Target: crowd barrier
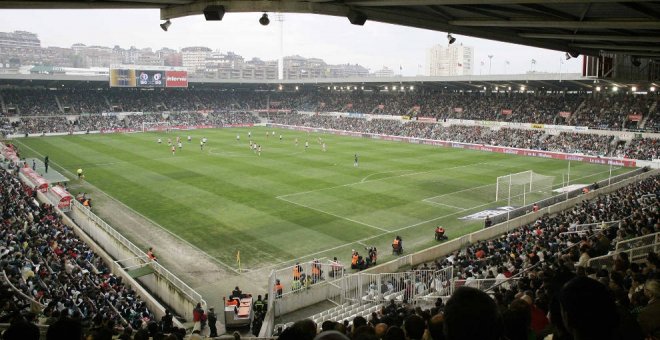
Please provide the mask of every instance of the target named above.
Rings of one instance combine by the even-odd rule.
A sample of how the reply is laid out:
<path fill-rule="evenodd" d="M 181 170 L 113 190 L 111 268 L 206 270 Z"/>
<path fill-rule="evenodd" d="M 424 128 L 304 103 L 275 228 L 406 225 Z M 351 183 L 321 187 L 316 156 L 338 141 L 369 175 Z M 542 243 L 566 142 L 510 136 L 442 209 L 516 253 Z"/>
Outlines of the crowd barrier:
<path fill-rule="evenodd" d="M 155 273 L 143 276 L 137 279 L 141 284 L 137 284 L 143 289 L 142 285 L 148 289 L 143 291 L 149 297 L 154 295 L 171 308 L 180 316 L 187 320 L 192 320 L 192 311 L 197 303 L 202 303 L 203 308 L 206 309 L 206 303 L 202 296 L 156 261 L 150 261 L 144 251 L 127 239 L 90 210 L 75 200 L 70 215 L 75 224 L 79 226 L 83 232 L 91 238 L 96 245 L 109 253 L 109 263 L 114 263 L 112 270 L 122 274 L 133 280 L 127 273 L 125 269 L 130 268 L 137 268 L 143 266 L 149 266 Z M 154 299 L 154 309 L 159 319 L 164 313 L 164 307 Z"/>

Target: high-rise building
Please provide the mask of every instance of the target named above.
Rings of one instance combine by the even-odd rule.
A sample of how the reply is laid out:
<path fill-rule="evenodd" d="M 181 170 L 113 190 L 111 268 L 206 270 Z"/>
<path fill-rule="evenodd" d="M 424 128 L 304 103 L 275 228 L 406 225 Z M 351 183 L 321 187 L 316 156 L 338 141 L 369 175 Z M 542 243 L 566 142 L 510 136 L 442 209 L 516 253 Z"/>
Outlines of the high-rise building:
<path fill-rule="evenodd" d="M 448 76 L 471 75 L 473 74 L 474 64 L 474 48 L 461 45 L 448 45 L 450 46 L 435 45 L 427 51 L 427 74 L 431 76 Z"/>
<path fill-rule="evenodd" d="M 13 32 L 0 32 L 0 49 L 5 48 L 40 48 L 41 46 L 40 41 L 37 34 L 25 31 L 15 31 Z"/>
<path fill-rule="evenodd" d="M 207 62 L 207 58 L 211 56 L 212 50 L 207 47 L 186 47 L 181 49 L 182 61 L 182 66 L 186 67 L 189 73 L 203 73 Z"/>
<path fill-rule="evenodd" d="M 385 66 L 383 66 L 383 68 L 374 72 L 374 76 L 377 77 L 393 77 L 394 75 L 394 71 L 391 69 Z"/>

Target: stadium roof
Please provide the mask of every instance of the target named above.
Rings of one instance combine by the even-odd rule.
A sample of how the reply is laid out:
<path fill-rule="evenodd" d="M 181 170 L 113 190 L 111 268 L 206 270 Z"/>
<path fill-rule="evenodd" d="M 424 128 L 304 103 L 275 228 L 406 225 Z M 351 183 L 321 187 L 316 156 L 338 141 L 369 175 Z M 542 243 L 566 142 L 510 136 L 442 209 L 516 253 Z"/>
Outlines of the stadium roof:
<path fill-rule="evenodd" d="M 161 19 L 172 19 L 184 16 L 201 14 L 208 5 L 222 5 L 225 12 L 270 12 L 309 13 L 349 17 L 354 21 L 375 21 L 459 34 L 568 52 L 598 56 L 602 51 L 627 54 L 641 57 L 660 58 L 660 1 L 596 0 L 377 0 L 244 0 L 220 1 L 196 0 L 139 0 L 13 1 L 0 1 L 0 8 L 48 9 L 53 8 L 81 9 L 98 8 L 159 8 Z"/>
<path fill-rule="evenodd" d="M 189 78 L 189 87 L 204 88 L 262 90 L 277 90 L 281 84 L 285 91 L 293 91 L 297 85 L 307 89 L 312 87 L 323 88 L 354 89 L 363 87 L 367 89 L 384 89 L 388 86 L 391 91 L 392 86 L 409 88 L 411 87 L 453 91 L 469 91 L 482 90 L 484 86 L 492 90 L 497 87 L 501 90 L 511 90 L 516 91 L 524 86 L 526 90 L 579 91 L 592 91 L 599 87 L 603 89 L 617 87 L 624 91 L 629 90 L 634 86 L 642 92 L 657 84 L 650 82 L 622 83 L 610 80 L 587 77 L 577 74 L 528 73 L 515 75 L 496 75 L 437 77 L 399 77 L 334 78 L 271 80 L 219 79 Z M 93 76 L 57 74 L 0 74 L 0 86 L 33 87 L 56 88 L 66 87 L 89 88 L 109 88 L 109 76 Z"/>

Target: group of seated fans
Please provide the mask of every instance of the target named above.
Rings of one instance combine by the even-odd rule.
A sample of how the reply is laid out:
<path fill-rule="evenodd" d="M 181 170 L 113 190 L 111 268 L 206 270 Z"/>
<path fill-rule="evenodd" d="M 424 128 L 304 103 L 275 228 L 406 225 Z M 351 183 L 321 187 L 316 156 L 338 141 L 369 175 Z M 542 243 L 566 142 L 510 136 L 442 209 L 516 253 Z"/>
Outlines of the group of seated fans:
<path fill-rule="evenodd" d="M 132 89 L 61 89 L 55 90 L 20 88 L 0 90 L 1 116 L 39 116 L 92 114 L 97 115 L 107 112 L 174 112 L 197 111 L 213 112 L 262 110 L 267 108 L 288 111 L 347 112 L 428 117 L 440 119 L 450 118 L 548 124 L 586 126 L 603 129 L 644 129 L 651 132 L 657 131 L 658 119 L 657 94 L 653 93 L 647 95 L 570 93 L 462 92 L 419 88 L 412 90 L 403 87 L 393 88 L 383 91 L 367 91 L 354 89 L 342 91 L 319 88 L 289 92 L 281 91 L 262 92 L 246 91 L 230 91 L 215 89 L 165 89 L 148 91 Z M 641 120 L 629 120 L 629 114 L 641 115 Z"/>
<path fill-rule="evenodd" d="M 611 265 L 596 267 L 587 266 L 589 258 L 613 252 L 617 243 L 637 237 L 660 232 L 660 176 L 656 175 L 585 202 L 554 216 L 540 216 L 535 222 L 490 240 L 476 243 L 429 264 L 420 265 L 416 270 L 441 269 L 452 267 L 457 280 L 454 292 L 445 304 L 439 297 L 433 308 L 424 309 L 414 303 L 411 293 L 402 295 L 402 299 L 388 301 L 367 319 L 360 316 L 342 322 L 326 321 L 319 325 L 308 319 L 301 320 L 280 332 L 278 339 L 352 339 L 356 340 L 463 339 L 523 340 L 536 339 L 570 340 L 589 339 L 660 339 L 660 260 L 658 252 L 651 251 L 642 259 L 631 260 L 626 252 L 617 253 Z M 438 292 L 449 287 L 442 282 L 420 282 L 432 287 L 423 291 Z M 477 289 L 476 279 L 492 279 L 489 291 Z M 597 227 L 575 232 L 576 226 L 593 222 Z M 618 223 L 602 224 L 609 221 L 619 221 Z M 398 289 L 405 290 L 405 282 Z M 516 279 L 506 280 L 514 275 Z"/>
<path fill-rule="evenodd" d="M 0 322 L 13 325 L 7 331 L 5 338 L 11 334 L 23 334 L 34 319 L 35 306 L 41 306 L 40 323 L 50 326 L 48 332 L 54 334 L 52 339 L 80 339 L 83 334 L 123 332 L 130 334 L 133 330 L 147 334 L 156 325 L 153 314 L 135 292 L 118 277 L 113 275 L 107 264 L 76 236 L 71 228 L 65 225 L 51 205 L 38 203 L 33 190 L 20 182 L 16 175 L 0 168 L 0 209 L 3 225 L 0 231 L 0 264 L 8 282 L 3 279 L 0 303 L 3 307 L 0 313 Z M 9 288 L 10 284 L 22 293 Z M 28 337 L 15 337 L 25 339 L 35 339 Z"/>

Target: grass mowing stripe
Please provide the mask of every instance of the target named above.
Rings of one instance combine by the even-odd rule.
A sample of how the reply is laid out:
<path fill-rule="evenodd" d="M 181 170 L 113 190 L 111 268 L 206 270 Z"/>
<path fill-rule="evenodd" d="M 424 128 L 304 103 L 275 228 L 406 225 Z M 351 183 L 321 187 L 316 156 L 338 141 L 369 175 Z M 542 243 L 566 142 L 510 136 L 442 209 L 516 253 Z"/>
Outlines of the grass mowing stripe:
<path fill-rule="evenodd" d="M 427 229 L 431 224 L 442 223 L 453 237 L 479 228 L 478 222 L 459 220 L 451 216 L 437 220 L 432 219 L 456 212 L 454 208 L 429 204 L 424 198 L 443 196 L 438 203 L 469 209 L 493 200 L 487 192 L 473 188 L 493 184 L 496 176 L 528 170 L 555 177 L 557 182 L 567 170 L 567 162 L 466 150 L 331 135 L 311 134 L 276 129 L 285 139 L 264 138 L 266 128 L 238 128 L 181 132 L 193 136 L 194 143 L 184 143 L 184 150 L 172 157 L 167 145 L 157 145 L 156 138 L 174 138 L 179 132 L 29 138 L 23 142 L 46 154 L 67 169 L 85 168 L 88 181 L 145 216 L 212 256 L 226 263 L 234 263 L 235 249 L 232 244 L 246 248 L 241 260 L 246 268 L 257 268 L 296 259 L 324 248 L 330 249 L 365 239 L 382 249 L 390 246 L 389 233 L 396 232 L 406 239 L 408 252 L 435 244 Z M 577 183 L 584 173 L 593 181 L 603 176 L 592 174 L 605 169 L 601 166 L 573 162 L 571 166 L 571 183 Z M 247 149 L 246 131 L 253 131 L 253 141 L 263 146 L 261 158 Z M 208 149 L 201 153 L 197 144 L 203 135 L 209 138 Z M 331 215 L 277 199 L 278 194 L 291 201 L 319 209 Z M 337 186 L 343 187 L 296 196 L 286 195 Z M 315 139 L 320 135 L 329 148 L 324 154 Z M 360 168 L 353 168 L 353 157 L 356 152 L 360 157 Z M 345 218 L 377 227 L 385 231 L 353 223 Z M 423 173 L 384 180 L 378 180 L 408 173 Z M 310 140 L 310 149 L 303 151 L 305 138 Z M 427 223 L 404 230 L 400 229 L 421 222 Z M 347 260 L 348 254 L 329 254 Z M 235 141 L 236 134 L 241 134 L 241 144 Z M 292 141 L 297 137 L 300 144 L 297 148 Z M 456 171 L 442 169 L 465 166 Z M 177 204 L 176 200 L 188 200 L 186 204 Z M 344 186 L 358 181 L 363 185 Z M 458 191 L 463 191 L 450 197 L 445 195 Z M 383 253 L 382 261 L 392 257 Z M 102 164 L 95 168 L 84 164 Z M 109 162 L 125 162 L 105 166 Z M 484 162 L 489 164 L 468 166 Z"/>

